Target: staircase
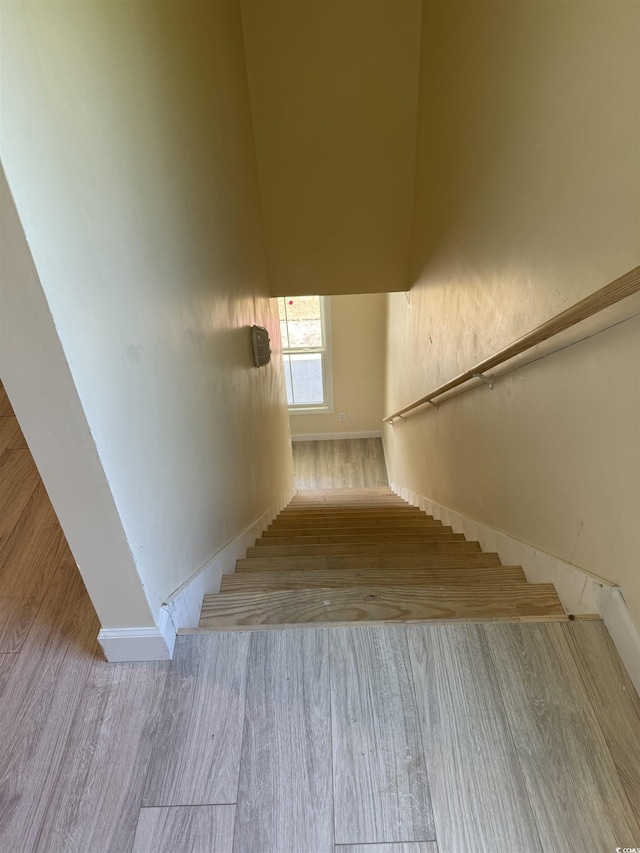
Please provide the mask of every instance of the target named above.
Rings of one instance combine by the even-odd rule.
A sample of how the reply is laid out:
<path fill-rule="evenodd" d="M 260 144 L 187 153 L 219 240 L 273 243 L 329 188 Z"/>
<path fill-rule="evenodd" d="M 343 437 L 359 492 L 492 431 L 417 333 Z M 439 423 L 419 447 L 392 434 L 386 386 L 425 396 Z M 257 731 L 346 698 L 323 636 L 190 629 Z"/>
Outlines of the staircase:
<path fill-rule="evenodd" d="M 471 542 L 396 496 L 388 487 L 356 490 L 321 490 L 300 492 L 236 565 L 236 574 L 223 576 L 220 593 L 205 596 L 199 627 L 212 630 L 253 629 L 305 625 L 345 625 L 364 622 L 378 624 L 433 620 L 545 621 L 567 619 L 553 584 L 528 584 L 520 566 L 502 566 L 496 553 L 482 553 L 478 542 Z"/>

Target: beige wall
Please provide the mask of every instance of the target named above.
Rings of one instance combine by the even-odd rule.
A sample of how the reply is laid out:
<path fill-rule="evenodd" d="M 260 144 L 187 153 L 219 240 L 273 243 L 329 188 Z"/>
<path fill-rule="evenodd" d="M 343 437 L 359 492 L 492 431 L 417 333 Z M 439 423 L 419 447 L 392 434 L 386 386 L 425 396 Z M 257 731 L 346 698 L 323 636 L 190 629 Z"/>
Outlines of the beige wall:
<path fill-rule="evenodd" d="M 386 413 L 408 403 L 640 262 L 638 3 L 426 3 L 423 12 L 422 68 L 411 307 L 399 293 L 390 297 Z M 505 377 L 490 391 L 483 387 L 385 430 L 385 445 L 391 480 L 452 509 L 621 585 L 634 619 L 640 625 L 640 421 L 640 337 L 637 317 Z M 640 312 L 640 302 L 634 297 L 586 326 L 591 331 Z M 574 342 L 582 333 L 580 327 L 557 343 Z"/>
<path fill-rule="evenodd" d="M 24 350 L 38 350 L 38 328 L 56 329 L 60 345 L 42 349 L 39 382 L 16 355 L 19 342 L 10 334 L 3 342 L 1 373 L 61 519 L 104 627 L 149 625 L 149 608 L 143 597 L 128 607 L 129 588 L 118 580 L 123 572 L 144 591 L 155 619 L 163 600 L 226 543 L 284 495 L 293 481 L 281 359 L 258 371 L 252 365 L 249 325 L 266 324 L 279 348 L 278 316 L 269 300 L 239 7 L 236 2 L 196 3 L 29 2 L 2 4 L 2 159 L 47 303 L 40 298 L 41 323 L 30 326 L 19 305 L 15 318 L 25 326 Z M 77 429 L 91 439 L 108 489 L 128 566 L 112 565 L 83 545 L 83 525 L 96 523 L 97 504 L 64 477 L 53 456 L 70 451 L 60 410 L 77 393 L 71 417 L 86 419 Z M 17 289 L 18 280 L 9 276 L 2 288 Z"/>
<path fill-rule="evenodd" d="M 384 399 L 386 317 L 386 294 L 381 294 L 334 296 L 330 298 L 334 400 L 333 413 L 290 416 L 291 435 L 381 431 Z M 346 415 L 345 421 L 338 420 L 340 411 Z"/>
<path fill-rule="evenodd" d="M 269 257 L 272 295 L 388 292 L 408 288 L 408 248 L 413 199 L 421 8 L 420 0 L 303 0 L 241 0 L 249 83 Z"/>

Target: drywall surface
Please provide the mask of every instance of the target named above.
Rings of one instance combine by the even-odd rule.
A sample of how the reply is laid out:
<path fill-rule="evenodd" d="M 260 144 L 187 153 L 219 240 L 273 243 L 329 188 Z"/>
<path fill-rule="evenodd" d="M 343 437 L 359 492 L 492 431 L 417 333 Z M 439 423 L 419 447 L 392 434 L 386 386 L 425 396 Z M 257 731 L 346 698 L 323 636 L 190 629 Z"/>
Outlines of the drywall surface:
<path fill-rule="evenodd" d="M 295 436 L 340 433 L 381 431 L 384 401 L 385 355 L 386 345 L 386 294 L 336 295 L 330 298 L 334 405 L 331 413 L 290 415 L 291 433 Z M 340 422 L 339 414 L 344 412 L 345 420 Z"/>
<path fill-rule="evenodd" d="M 270 281 L 273 295 L 361 293 L 407 290 L 409 234 L 413 204 L 421 3 L 417 0 L 339 0 L 305 0 L 299 3 L 288 0 L 241 0 L 249 83 L 269 258 Z"/>
<path fill-rule="evenodd" d="M 254 322 L 268 327 L 279 350 L 278 317 L 269 299 L 239 7 L 237 3 L 94 3 L 30 2 L 2 4 L 2 157 L 9 182 L 55 327 L 133 559 L 155 619 L 164 600 L 226 543 L 282 498 L 292 485 L 291 455 L 281 359 L 260 370 L 253 368 L 249 328 Z M 105 628 L 132 625 L 122 617 L 124 588 L 112 608 L 113 578 L 102 574 L 97 560 L 78 559 Z M 88 506 L 82 493 L 75 496 L 74 519 L 65 514 L 62 522 L 74 553 Z M 7 379 L 8 392 L 20 385 L 19 363 Z M 51 400 L 56 389 L 53 367 L 45 362 L 40 369 L 53 380 Z M 48 411 L 33 409 L 28 417 L 48 418 Z"/>
<path fill-rule="evenodd" d="M 151 627 L 155 623 L 103 469 L 68 367 L 4 174 L 0 167 L 0 373 L 63 528 L 73 533 L 73 552 L 100 618 L 116 612 L 124 624 Z"/>
<path fill-rule="evenodd" d="M 411 304 L 400 293 L 389 296 L 387 414 L 419 397 L 640 263 L 638 3 L 457 3 L 425 4 L 424 10 Z M 533 358 L 622 320 L 619 325 L 499 379 L 493 391 L 484 386 L 385 429 L 384 438 L 390 480 L 476 521 L 620 585 L 636 624 L 640 624 L 640 366 L 639 301 L 634 297 L 535 352 Z"/>

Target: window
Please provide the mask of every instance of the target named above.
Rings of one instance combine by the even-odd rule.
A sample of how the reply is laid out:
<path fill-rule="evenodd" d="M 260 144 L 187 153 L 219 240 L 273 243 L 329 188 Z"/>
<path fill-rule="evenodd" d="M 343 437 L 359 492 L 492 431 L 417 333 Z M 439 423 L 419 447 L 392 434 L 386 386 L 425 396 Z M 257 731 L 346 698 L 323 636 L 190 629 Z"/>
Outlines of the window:
<path fill-rule="evenodd" d="M 313 296 L 278 297 L 278 305 L 282 339 L 287 399 L 291 412 L 332 411 L 331 351 L 330 346 L 329 297 Z"/>

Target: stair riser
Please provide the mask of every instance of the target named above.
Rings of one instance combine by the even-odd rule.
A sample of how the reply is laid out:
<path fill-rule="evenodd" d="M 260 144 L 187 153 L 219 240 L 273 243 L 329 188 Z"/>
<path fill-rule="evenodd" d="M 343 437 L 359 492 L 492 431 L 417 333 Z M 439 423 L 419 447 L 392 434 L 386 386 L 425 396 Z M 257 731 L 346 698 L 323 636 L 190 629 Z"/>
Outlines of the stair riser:
<path fill-rule="evenodd" d="M 287 509 L 302 509 L 306 510 L 327 509 L 355 509 L 354 501 L 345 500 L 303 501 L 294 499 L 287 505 Z M 389 498 L 372 498 L 368 500 L 362 500 L 357 502 L 357 509 L 414 509 L 416 508 L 399 498 L 392 500 Z"/>
<path fill-rule="evenodd" d="M 262 535 L 303 535 L 308 534 L 325 536 L 336 535 L 345 535 L 363 533 L 368 535 L 375 533 L 400 536 L 421 534 L 426 535 L 437 535 L 441 533 L 453 533 L 452 528 L 438 523 L 428 523 L 424 524 L 420 521 L 413 521 L 413 523 L 398 525 L 391 523 L 387 523 L 380 525 L 373 524 L 355 525 L 344 525 L 325 527 L 316 527 L 313 523 L 292 527 L 285 527 L 278 525 L 272 525 L 265 530 Z"/>
<path fill-rule="evenodd" d="M 500 559 L 496 553 L 474 553 L 448 555 L 444 554 L 429 555 L 424 553 L 399 555 L 337 556 L 278 557 L 268 558 L 255 557 L 237 560 L 236 573 L 267 571 L 271 572 L 304 570 L 325 571 L 339 570 L 337 571 L 374 569 L 388 570 L 416 568 L 469 569 L 500 567 Z"/>
<path fill-rule="evenodd" d="M 422 517 L 431 517 L 424 512 L 412 506 L 406 504 L 394 506 L 373 508 L 348 506 L 338 507 L 295 508 L 290 505 L 279 514 L 279 517 L 296 516 L 312 516 L 337 515 L 347 517 L 352 517 L 360 515 L 368 515 L 372 516 L 387 515 L 391 516 L 404 515 L 418 515 Z"/>
<path fill-rule="evenodd" d="M 356 543 L 368 544 L 385 543 L 412 544 L 465 541 L 463 534 L 456 534 L 446 531 L 427 534 L 410 534 L 404 535 L 396 533 L 372 532 L 364 532 L 360 534 L 291 536 L 273 536 L 256 539 L 256 546 L 265 546 L 278 544 L 285 545 L 310 545 L 327 544 Z"/>
<path fill-rule="evenodd" d="M 338 528 L 354 529 L 369 528 L 404 528 L 408 527 L 431 528 L 438 528 L 442 526 L 442 522 L 424 517 L 417 516 L 408 518 L 403 516 L 396 519 L 382 518 L 366 519 L 346 519 L 342 518 L 322 519 L 312 517 L 297 521 L 292 519 L 279 519 L 271 523 L 267 529 L 313 529 L 328 530 Z"/>
<path fill-rule="evenodd" d="M 343 555 L 373 555 L 438 554 L 456 554 L 480 552 L 480 545 L 476 542 L 455 541 L 451 542 L 425 543 L 412 545 L 392 543 L 356 544 L 350 543 L 336 544 L 287 546 L 279 545 L 275 546 L 265 545 L 248 547 L 247 552 L 247 557 L 260 556 L 265 557 L 288 556 Z"/>
<path fill-rule="evenodd" d="M 526 579 L 521 567 L 501 567 L 490 569 L 465 569 L 459 570 L 449 569 L 402 570 L 388 571 L 384 570 L 342 571 L 331 570 L 322 572 L 311 571 L 242 573 L 223 577 L 220 592 L 250 592 L 323 588 L 352 588 L 366 586 L 416 586 L 461 585 L 470 586 L 476 584 L 502 584 L 511 585 L 519 583 L 526 584 Z"/>
<path fill-rule="evenodd" d="M 283 537 L 275 536 L 265 539 L 256 539 L 256 547 L 260 548 L 277 547 L 281 545 L 369 545 L 401 543 L 405 545 L 428 545 L 446 542 L 464 542 L 464 536 L 460 533 L 443 533 L 438 536 L 408 536 L 398 537 L 397 535 L 387 536 L 383 533 L 378 534 L 369 533 L 360 535 L 335 536 L 291 536 Z"/>

